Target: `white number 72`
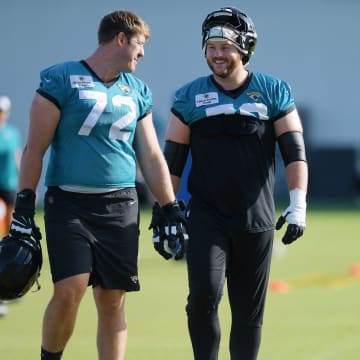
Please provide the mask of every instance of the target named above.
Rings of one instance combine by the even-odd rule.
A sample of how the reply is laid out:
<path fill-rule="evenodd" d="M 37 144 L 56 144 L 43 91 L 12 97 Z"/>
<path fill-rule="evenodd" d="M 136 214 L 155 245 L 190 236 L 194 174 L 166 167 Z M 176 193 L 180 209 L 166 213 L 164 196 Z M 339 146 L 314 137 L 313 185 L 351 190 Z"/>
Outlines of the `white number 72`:
<path fill-rule="evenodd" d="M 131 97 L 117 95 L 112 98 L 113 105 L 120 107 L 123 105 L 127 105 L 130 109 L 130 111 L 113 123 L 110 128 L 109 133 L 109 138 L 112 139 L 127 141 L 131 135 L 129 131 L 122 130 L 136 118 L 135 103 Z M 79 91 L 79 99 L 87 99 L 96 100 L 96 102 L 80 128 L 78 134 L 84 136 L 88 136 L 99 119 L 106 107 L 107 103 L 107 97 L 105 93 L 96 91 L 86 90 Z"/>

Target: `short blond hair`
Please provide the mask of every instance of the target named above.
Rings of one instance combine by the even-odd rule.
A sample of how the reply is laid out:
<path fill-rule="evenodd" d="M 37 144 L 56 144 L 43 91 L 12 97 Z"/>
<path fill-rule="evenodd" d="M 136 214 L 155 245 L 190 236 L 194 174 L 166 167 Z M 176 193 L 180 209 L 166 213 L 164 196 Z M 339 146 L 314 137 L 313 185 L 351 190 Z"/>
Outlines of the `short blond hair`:
<path fill-rule="evenodd" d="M 150 29 L 147 23 L 140 17 L 137 14 L 127 11 L 118 10 L 105 15 L 102 19 L 99 26 L 98 33 L 98 44 L 104 44 L 108 43 L 113 40 L 114 37 L 121 32 L 125 34 L 128 39 L 137 34 L 145 35 L 144 36 L 147 41 L 150 37 Z"/>

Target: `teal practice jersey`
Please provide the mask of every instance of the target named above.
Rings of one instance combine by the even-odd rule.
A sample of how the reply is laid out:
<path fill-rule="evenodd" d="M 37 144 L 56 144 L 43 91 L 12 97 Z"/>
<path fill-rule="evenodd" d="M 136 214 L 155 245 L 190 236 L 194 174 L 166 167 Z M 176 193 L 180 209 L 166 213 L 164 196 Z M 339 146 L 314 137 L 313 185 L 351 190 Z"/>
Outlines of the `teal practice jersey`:
<path fill-rule="evenodd" d="M 267 74 L 259 72 L 255 72 L 250 74 L 249 78 L 245 85 L 236 92 L 227 92 L 219 88 L 210 76 L 201 77 L 179 89 L 176 93 L 172 108 L 172 110 L 181 120 L 190 125 L 199 120 L 223 114 L 228 115 L 235 114 L 252 117 L 262 121 L 274 121 L 294 109 L 294 99 L 292 95 L 290 86 L 285 82 L 277 78 Z"/>
<path fill-rule="evenodd" d="M 71 185 L 104 188 L 111 188 L 134 187 L 136 176 L 136 157 L 133 147 L 133 143 L 137 122 L 149 113 L 152 107 L 152 94 L 147 85 L 130 73 L 122 73 L 112 86 L 106 87 L 84 61 L 74 61 L 56 65 L 41 71 L 41 83 L 38 92 L 56 105 L 61 110 L 61 117 L 53 140 L 51 145 L 49 162 L 45 180 L 47 186 Z"/>

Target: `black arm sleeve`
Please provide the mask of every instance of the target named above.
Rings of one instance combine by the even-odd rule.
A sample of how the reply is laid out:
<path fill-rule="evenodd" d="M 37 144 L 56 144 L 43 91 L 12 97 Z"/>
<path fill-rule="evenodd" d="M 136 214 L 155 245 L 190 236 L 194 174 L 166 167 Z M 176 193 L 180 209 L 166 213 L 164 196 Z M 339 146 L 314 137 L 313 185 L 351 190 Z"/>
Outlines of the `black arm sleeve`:
<path fill-rule="evenodd" d="M 296 161 L 306 161 L 306 157 L 305 146 L 302 132 L 296 131 L 288 132 L 283 134 L 277 139 L 282 157 L 286 167 L 290 163 Z"/>
<path fill-rule="evenodd" d="M 167 162 L 169 168 L 170 174 L 181 177 L 187 158 L 189 150 L 189 145 L 177 143 L 166 139 L 164 150 L 164 155 Z"/>

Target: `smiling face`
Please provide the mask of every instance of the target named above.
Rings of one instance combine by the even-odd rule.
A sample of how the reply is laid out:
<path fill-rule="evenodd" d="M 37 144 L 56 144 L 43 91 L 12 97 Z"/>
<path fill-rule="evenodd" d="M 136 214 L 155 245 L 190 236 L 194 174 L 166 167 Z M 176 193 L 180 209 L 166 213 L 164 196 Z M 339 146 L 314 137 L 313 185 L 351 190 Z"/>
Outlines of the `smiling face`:
<path fill-rule="evenodd" d="M 240 69 L 244 69 L 243 68 L 241 60 L 243 55 L 239 51 L 233 44 L 232 42 L 224 39 L 225 40 L 209 40 L 207 41 L 205 53 L 207 62 L 215 77 L 228 78 Z"/>
<path fill-rule="evenodd" d="M 113 42 L 109 45 L 110 51 L 112 58 L 112 62 L 117 72 L 129 72 L 133 73 L 139 60 L 144 56 L 144 45 L 146 41 L 146 37 L 142 34 L 137 34 L 130 37 L 126 36 L 125 33 L 121 32 L 116 37 Z"/>
<path fill-rule="evenodd" d="M 138 16 L 134 13 L 126 11 L 119 10 L 110 13 L 104 16 L 100 23 L 98 31 L 98 40 L 99 46 L 95 54 L 95 59 L 88 60 L 98 68 L 106 68 L 103 72 L 106 78 L 113 76 L 120 72 L 134 72 L 139 59 L 144 56 L 144 44 L 150 37 L 150 30 L 148 25 Z"/>
<path fill-rule="evenodd" d="M 144 52 L 144 45 L 146 41 L 145 36 L 143 35 L 138 34 L 131 37 L 128 41 L 127 47 L 126 51 L 128 55 L 128 62 L 129 72 L 134 72 L 137 64 L 140 58 L 144 57 L 145 53 Z"/>

